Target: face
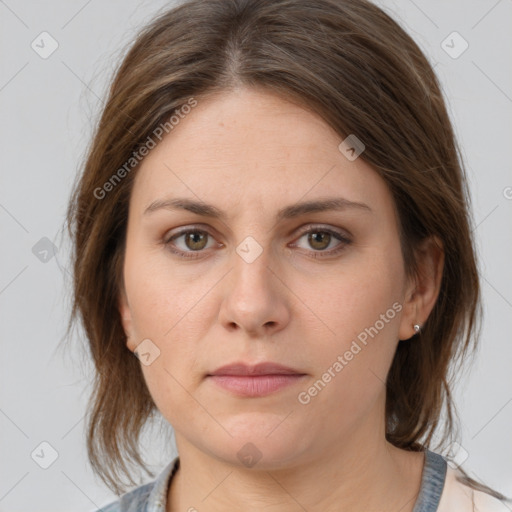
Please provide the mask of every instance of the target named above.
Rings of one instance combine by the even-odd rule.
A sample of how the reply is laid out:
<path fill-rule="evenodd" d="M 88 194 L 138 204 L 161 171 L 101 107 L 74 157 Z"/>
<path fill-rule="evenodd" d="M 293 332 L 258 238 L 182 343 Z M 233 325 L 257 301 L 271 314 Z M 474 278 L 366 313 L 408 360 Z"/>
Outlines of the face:
<path fill-rule="evenodd" d="M 242 89 L 201 100 L 148 155 L 137 171 L 130 202 L 124 270 L 124 289 L 119 302 L 129 350 L 138 350 L 144 377 L 157 407 L 174 428 L 179 451 L 189 445 L 214 458 L 240 465 L 240 453 L 260 458 L 260 468 L 271 468 L 314 459 L 348 443 L 369 442 L 371 435 L 383 435 L 385 380 L 399 339 L 414 335 L 407 299 L 411 285 L 406 278 L 393 199 L 384 181 L 361 157 L 350 161 L 338 147 L 343 140 L 318 116 L 263 90 Z M 233 363 L 257 364 L 265 361 L 293 368 L 295 376 L 211 377 L 218 368 Z M 336 200 L 337 208 L 301 208 L 300 204 Z M 210 210 L 189 206 L 194 202 L 210 205 Z"/>

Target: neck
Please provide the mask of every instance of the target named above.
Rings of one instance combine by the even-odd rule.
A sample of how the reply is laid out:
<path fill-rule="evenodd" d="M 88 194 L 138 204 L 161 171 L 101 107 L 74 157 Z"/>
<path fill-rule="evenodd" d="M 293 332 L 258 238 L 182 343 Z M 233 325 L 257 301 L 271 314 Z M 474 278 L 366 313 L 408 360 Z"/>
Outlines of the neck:
<path fill-rule="evenodd" d="M 180 467 L 173 479 L 169 491 L 167 512 L 187 511 L 216 512 L 231 510 L 278 512 L 295 512 L 299 510 L 330 512 L 348 512 L 391 511 L 412 512 L 420 487 L 424 457 L 423 453 L 406 451 L 396 448 L 386 441 L 383 432 L 380 437 L 370 437 L 371 432 L 375 433 L 375 425 L 368 423 L 366 427 L 360 426 L 348 439 L 340 440 L 336 446 L 330 445 L 321 450 L 315 450 L 315 456 L 275 470 L 258 470 L 257 465 L 249 469 L 236 464 L 209 456 L 176 434 L 177 445 L 180 456 Z"/>

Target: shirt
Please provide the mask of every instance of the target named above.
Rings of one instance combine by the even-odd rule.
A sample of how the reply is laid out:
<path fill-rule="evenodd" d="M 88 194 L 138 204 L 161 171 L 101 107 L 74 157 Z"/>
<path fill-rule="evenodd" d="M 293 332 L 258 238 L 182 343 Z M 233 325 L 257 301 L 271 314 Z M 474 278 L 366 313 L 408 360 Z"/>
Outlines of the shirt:
<path fill-rule="evenodd" d="M 426 449 L 425 454 L 425 459 L 419 493 L 414 507 L 413 512 L 510 512 L 510 508 L 501 501 L 484 492 L 475 490 L 460 482 L 455 478 L 462 473 L 449 465 L 443 456 Z M 168 464 L 155 480 L 139 487 L 121 496 L 120 499 L 96 511 L 97 512 L 165 512 L 167 504 L 167 494 L 172 477 L 179 467 L 179 456 Z"/>

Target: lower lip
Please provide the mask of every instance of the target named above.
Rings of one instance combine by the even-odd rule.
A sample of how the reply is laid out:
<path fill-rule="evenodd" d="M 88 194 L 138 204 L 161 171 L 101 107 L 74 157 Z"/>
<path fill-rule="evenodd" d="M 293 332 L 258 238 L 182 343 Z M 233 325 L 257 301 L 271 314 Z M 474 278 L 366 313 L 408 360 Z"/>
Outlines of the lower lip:
<path fill-rule="evenodd" d="M 211 380 L 221 387 L 239 396 L 256 397 L 264 396 L 282 389 L 294 384 L 301 380 L 306 375 L 300 374 L 281 374 L 277 375 L 264 375 L 250 376 L 228 375 L 214 375 L 208 376 Z"/>

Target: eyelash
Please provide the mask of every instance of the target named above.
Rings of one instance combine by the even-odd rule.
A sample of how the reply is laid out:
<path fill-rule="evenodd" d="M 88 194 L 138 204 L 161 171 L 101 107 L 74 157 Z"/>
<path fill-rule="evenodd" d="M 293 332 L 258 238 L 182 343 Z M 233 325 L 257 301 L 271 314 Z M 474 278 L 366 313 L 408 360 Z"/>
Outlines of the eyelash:
<path fill-rule="evenodd" d="M 352 242 L 348 237 L 343 235 L 339 232 L 333 230 L 322 226 L 312 226 L 300 233 L 298 239 L 311 233 L 327 233 L 331 235 L 341 243 L 333 249 L 319 251 L 311 250 L 312 254 L 308 257 L 315 259 L 331 257 L 336 255 L 341 252 Z M 192 233 L 200 233 L 213 237 L 208 231 L 200 229 L 188 228 L 174 234 L 163 242 L 166 247 L 168 247 L 171 252 L 183 258 L 196 259 L 202 257 L 201 254 L 205 250 L 195 251 L 183 251 L 170 248 L 173 246 L 172 242 L 181 236 Z"/>

